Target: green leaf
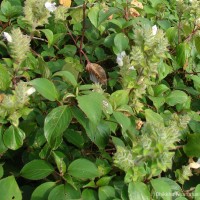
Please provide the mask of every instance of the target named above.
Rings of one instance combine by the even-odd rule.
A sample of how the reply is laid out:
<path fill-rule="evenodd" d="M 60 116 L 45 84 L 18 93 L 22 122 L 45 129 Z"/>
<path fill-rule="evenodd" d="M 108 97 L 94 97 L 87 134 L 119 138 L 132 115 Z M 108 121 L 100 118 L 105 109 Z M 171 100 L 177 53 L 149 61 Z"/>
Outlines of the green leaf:
<path fill-rule="evenodd" d="M 97 28 L 98 27 L 98 23 L 99 13 L 100 10 L 98 6 L 93 6 L 93 7 L 89 9 L 88 15 L 89 19 L 93 25 Z"/>
<path fill-rule="evenodd" d="M 110 10 L 105 11 L 103 8 L 99 13 L 98 22 L 98 26 L 100 26 L 102 22 L 103 22 L 108 19 L 108 17 L 112 15 L 113 14 L 118 12 L 118 14 L 120 10 L 116 8 L 112 7 L 107 8 Z"/>
<path fill-rule="evenodd" d="M 82 148 L 84 144 L 84 139 L 82 135 L 80 134 L 82 133 L 79 133 L 73 130 L 69 129 L 67 129 L 64 133 L 64 135 L 63 135 L 66 140 L 70 143 L 78 147 L 78 148 Z"/>
<path fill-rule="evenodd" d="M 194 194 L 195 199 L 194 197 L 195 200 L 200 200 L 200 184 L 198 184 L 195 189 Z"/>
<path fill-rule="evenodd" d="M 34 86 L 37 91 L 45 98 L 51 101 L 53 101 L 58 100 L 59 96 L 58 92 L 54 84 L 50 80 L 43 78 L 37 78 L 35 79 L 31 81 L 30 80 L 30 84 Z"/>
<path fill-rule="evenodd" d="M 82 193 L 82 200 L 98 200 L 98 196 L 96 191 L 91 189 L 84 189 Z"/>
<path fill-rule="evenodd" d="M 184 67 L 185 64 L 188 57 L 188 55 L 189 47 L 187 43 L 182 43 L 178 45 L 177 48 L 177 55 L 176 53 L 177 57 L 177 62 L 179 66 L 180 67 L 182 67 L 180 68 Z"/>
<path fill-rule="evenodd" d="M 88 95 L 79 96 L 77 97 L 78 103 L 78 105 L 80 108 L 86 115 L 94 124 L 98 124 L 98 123 L 101 119 L 102 112 L 103 106 L 103 99 L 104 99 L 103 95 L 102 95 L 98 93 L 93 92 Z"/>
<path fill-rule="evenodd" d="M 150 198 L 150 193 L 148 189 L 147 185 L 143 184 L 145 183 L 139 182 L 135 182 L 133 183 L 129 183 L 128 190 L 129 200 L 134 200 L 136 199 L 140 200 L 138 199 L 143 200 L 149 200 Z"/>
<path fill-rule="evenodd" d="M 34 160 L 28 163 L 22 168 L 20 172 L 21 176 L 27 179 L 34 180 L 39 180 L 44 178 L 51 174 L 54 170 L 54 168 L 47 162 L 43 160 Z"/>
<path fill-rule="evenodd" d="M 177 32 L 177 28 L 175 27 L 171 27 L 167 29 L 166 34 L 167 37 L 169 42 L 171 42 L 169 43 L 173 45 L 177 44 L 178 40 Z"/>
<path fill-rule="evenodd" d="M 96 183 L 96 185 L 100 187 L 100 186 L 104 186 L 108 185 L 110 181 L 111 181 L 114 176 L 105 176 L 107 177 L 103 177 L 99 179 Z"/>
<path fill-rule="evenodd" d="M 65 156 L 62 152 L 58 151 L 55 151 L 52 153 L 58 169 L 61 175 L 65 175 L 64 174 L 66 171 L 66 169 Z"/>
<path fill-rule="evenodd" d="M 109 100 L 113 107 L 115 109 L 120 106 L 125 105 L 127 105 L 129 101 L 129 91 L 127 90 L 118 90 L 114 92 L 110 95 L 110 96 Z"/>
<path fill-rule="evenodd" d="M 163 180 L 159 178 L 155 179 L 153 179 L 151 180 L 151 184 L 154 190 L 155 190 L 156 196 L 163 199 L 164 200 L 171 200 L 171 196 L 172 192 L 170 185 Z M 170 194 L 169 195 L 166 195 L 166 194 Z"/>
<path fill-rule="evenodd" d="M 45 35 L 48 41 L 48 47 L 49 47 L 53 44 L 54 38 L 53 32 L 51 30 L 47 29 L 41 29 L 41 33 L 42 31 Z"/>
<path fill-rule="evenodd" d="M 60 144 L 56 141 L 60 141 L 59 138 L 62 138 L 63 133 L 67 128 L 71 120 L 71 112 L 68 106 L 64 105 L 66 106 L 60 106 L 56 108 L 55 108 L 49 113 L 45 119 L 44 126 L 44 134 L 47 140 L 47 141 L 52 148 L 57 148 L 59 145 Z"/>
<path fill-rule="evenodd" d="M 0 194 L 1 200 L 13 200 L 11 199 L 18 200 L 22 200 L 22 197 L 21 192 L 15 179 L 14 176 L 9 176 L 5 178 L 0 180 Z"/>
<path fill-rule="evenodd" d="M 3 135 L 3 139 L 5 146 L 9 148 L 10 149 L 14 150 L 18 149 L 23 145 L 23 141 L 25 138 L 25 133 L 20 129 L 19 128 L 12 125 L 7 129 L 6 130 Z"/>
<path fill-rule="evenodd" d="M 163 118 L 157 113 L 156 113 L 153 111 L 149 109 L 146 109 L 145 112 L 146 121 L 150 123 L 155 123 L 164 124 Z"/>
<path fill-rule="evenodd" d="M 70 175 L 76 178 L 81 179 L 92 179 L 99 176 L 99 172 L 98 169 L 94 163 L 86 159 L 81 158 L 74 161 L 69 165 L 68 170 L 69 175 Z"/>
<path fill-rule="evenodd" d="M 195 46 L 198 53 L 199 55 L 200 53 L 200 36 L 197 36 L 196 34 L 195 39 Z"/>
<path fill-rule="evenodd" d="M 193 80 L 194 86 L 196 89 L 196 90 L 200 91 L 200 77 L 196 75 L 190 75 L 192 76 L 188 76 Z"/>
<path fill-rule="evenodd" d="M 165 98 L 163 97 L 155 97 L 149 96 L 149 98 L 153 103 L 157 110 L 163 105 L 164 105 L 165 101 Z"/>
<path fill-rule="evenodd" d="M 7 69 L 1 65 L 0 66 L 0 75 L 1 73 L 0 78 L 0 90 L 1 90 L 5 91 L 9 86 L 11 82 L 11 79 Z"/>
<path fill-rule="evenodd" d="M 184 104 L 188 99 L 188 97 L 186 93 L 182 91 L 178 90 L 175 90 L 173 91 L 167 96 L 165 100 L 168 105 L 173 106 L 177 104 Z"/>
<path fill-rule="evenodd" d="M 54 182 L 46 182 L 42 184 L 37 187 L 33 192 L 31 196 L 31 200 L 48 200 L 48 198 L 49 194 L 56 185 L 56 183 Z"/>
<path fill-rule="evenodd" d="M 194 133 L 196 134 L 189 134 L 187 138 L 187 144 L 183 146 L 185 147 L 183 149 L 187 156 L 196 157 L 200 157 L 200 134 L 196 133 L 198 134 Z"/>
<path fill-rule="evenodd" d="M 50 192 L 48 199 L 49 200 L 76 200 L 80 199 L 81 195 L 80 190 L 77 190 L 70 185 L 69 184 L 65 184 L 65 185 L 62 184 L 57 186 Z"/>
<path fill-rule="evenodd" d="M 77 86 L 77 82 L 74 76 L 71 72 L 67 71 L 60 71 L 56 73 L 52 76 L 59 76 L 63 77 L 64 80 L 74 86 L 74 87 Z"/>
<path fill-rule="evenodd" d="M 114 199 L 116 198 L 115 193 L 115 189 L 111 186 L 102 186 L 104 187 L 100 187 L 98 191 L 99 200 L 109 200 Z"/>
<path fill-rule="evenodd" d="M 110 130 L 107 124 L 102 121 L 103 122 L 101 122 L 97 125 L 93 124 L 95 123 L 89 122 L 88 123 L 86 128 L 86 132 L 88 136 L 91 140 L 93 142 L 101 149 L 105 148 L 105 147 L 108 143 L 109 140 Z"/>
<path fill-rule="evenodd" d="M 0 154 L 5 153 L 3 152 L 7 151 L 8 148 L 5 146 L 3 139 L 3 129 L 4 128 L 0 127 Z"/>
<path fill-rule="evenodd" d="M 118 52 L 119 53 L 120 53 L 125 50 L 129 47 L 129 40 L 127 36 L 123 33 L 119 33 L 115 36 L 114 41 L 115 47 L 117 48 Z"/>
<path fill-rule="evenodd" d="M 119 123 L 123 130 L 124 131 L 128 130 L 131 124 L 131 122 L 129 118 L 122 113 L 120 112 L 113 112 L 113 114 L 117 122 Z"/>
<path fill-rule="evenodd" d="M 169 90 L 169 89 L 166 85 L 162 84 L 158 85 L 157 85 L 153 88 L 155 96 L 160 96 L 165 92 Z"/>

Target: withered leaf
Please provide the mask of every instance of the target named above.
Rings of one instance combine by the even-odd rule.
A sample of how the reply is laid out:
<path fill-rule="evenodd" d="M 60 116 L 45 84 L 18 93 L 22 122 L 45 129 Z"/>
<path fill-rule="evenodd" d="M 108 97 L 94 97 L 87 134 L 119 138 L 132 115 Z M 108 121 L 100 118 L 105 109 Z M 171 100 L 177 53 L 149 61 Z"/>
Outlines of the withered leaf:
<path fill-rule="evenodd" d="M 96 82 L 94 83 L 99 83 L 103 85 L 107 85 L 107 79 L 105 71 L 99 64 L 93 63 L 88 63 L 86 66 L 86 70 L 89 72 L 91 81 Z"/>
<path fill-rule="evenodd" d="M 68 8 L 69 7 L 71 6 L 71 0 L 59 0 L 59 3 L 64 6 Z"/>
<path fill-rule="evenodd" d="M 140 2 L 136 0 L 132 0 L 131 3 L 133 5 L 138 8 L 143 9 L 143 4 Z"/>
<path fill-rule="evenodd" d="M 0 104 L 2 102 L 4 98 L 4 94 L 0 94 Z"/>

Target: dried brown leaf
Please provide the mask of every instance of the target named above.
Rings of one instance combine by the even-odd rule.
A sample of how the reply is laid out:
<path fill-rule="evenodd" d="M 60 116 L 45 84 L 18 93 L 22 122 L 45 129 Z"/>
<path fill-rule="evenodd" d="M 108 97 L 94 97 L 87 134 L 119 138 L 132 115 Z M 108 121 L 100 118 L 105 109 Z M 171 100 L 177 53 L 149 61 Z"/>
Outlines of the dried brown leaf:
<path fill-rule="evenodd" d="M 132 0 L 131 4 L 138 8 L 143 9 L 143 4 L 140 2 L 136 0 Z"/>
<path fill-rule="evenodd" d="M 106 85 L 107 83 L 107 79 L 105 71 L 99 64 L 93 63 L 88 63 L 86 66 L 86 70 L 89 72 L 90 76 L 90 78 L 93 82 L 103 84 L 101 85 Z"/>

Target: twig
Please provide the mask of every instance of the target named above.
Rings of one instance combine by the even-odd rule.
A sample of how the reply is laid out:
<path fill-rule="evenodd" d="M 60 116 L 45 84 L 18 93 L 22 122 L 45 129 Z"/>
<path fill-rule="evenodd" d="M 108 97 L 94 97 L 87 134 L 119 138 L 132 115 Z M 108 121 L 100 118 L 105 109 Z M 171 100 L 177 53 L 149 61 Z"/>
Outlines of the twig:
<path fill-rule="evenodd" d="M 200 27 L 198 27 L 191 32 L 193 33 L 191 33 L 186 37 L 185 42 L 189 42 L 191 40 L 192 36 L 194 36 L 197 32 L 198 31 L 200 30 Z"/>
<path fill-rule="evenodd" d="M 83 6 L 83 15 L 82 30 L 82 34 L 80 44 L 79 50 L 80 60 L 81 64 L 82 62 L 82 51 L 83 53 L 82 49 L 83 43 L 85 32 L 85 23 L 86 13 L 85 15 L 86 9 L 86 3 L 84 3 Z"/>
<path fill-rule="evenodd" d="M 67 25 L 68 31 L 68 35 L 70 36 L 74 43 L 76 47 L 79 51 L 80 52 L 82 53 L 80 54 L 83 54 L 87 62 L 87 63 L 91 63 L 90 62 L 87 56 L 83 50 L 82 49 L 80 50 L 80 46 L 77 45 L 77 42 L 69 29 Z"/>

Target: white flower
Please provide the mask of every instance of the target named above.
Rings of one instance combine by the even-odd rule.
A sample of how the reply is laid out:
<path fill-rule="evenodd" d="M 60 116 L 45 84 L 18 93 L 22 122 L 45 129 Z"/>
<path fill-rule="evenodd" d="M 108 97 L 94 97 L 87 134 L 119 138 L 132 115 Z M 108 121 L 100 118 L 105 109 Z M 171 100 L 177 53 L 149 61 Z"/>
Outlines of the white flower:
<path fill-rule="evenodd" d="M 123 59 L 126 55 L 125 51 L 123 51 L 119 54 L 117 54 L 117 57 L 116 62 L 117 62 L 119 66 L 123 66 Z"/>
<path fill-rule="evenodd" d="M 3 36 L 5 37 L 8 42 L 12 42 L 12 38 L 10 34 L 6 32 L 3 32 Z"/>
<path fill-rule="evenodd" d="M 189 167 L 195 169 L 196 169 L 200 168 L 200 164 L 197 162 L 193 162 L 189 164 Z"/>
<path fill-rule="evenodd" d="M 155 24 L 152 28 L 152 35 L 156 35 L 157 34 L 157 30 L 158 30 L 156 25 Z"/>
<path fill-rule="evenodd" d="M 55 1 L 54 3 L 47 2 L 46 1 L 45 6 L 50 12 L 53 12 L 58 8 L 54 5 L 56 5 Z"/>
<path fill-rule="evenodd" d="M 128 68 L 131 70 L 135 70 L 135 68 L 136 67 L 132 66 Z"/>
<path fill-rule="evenodd" d="M 36 91 L 34 87 L 32 87 L 30 88 L 26 91 L 27 96 L 28 95 L 29 96 L 35 92 Z"/>

